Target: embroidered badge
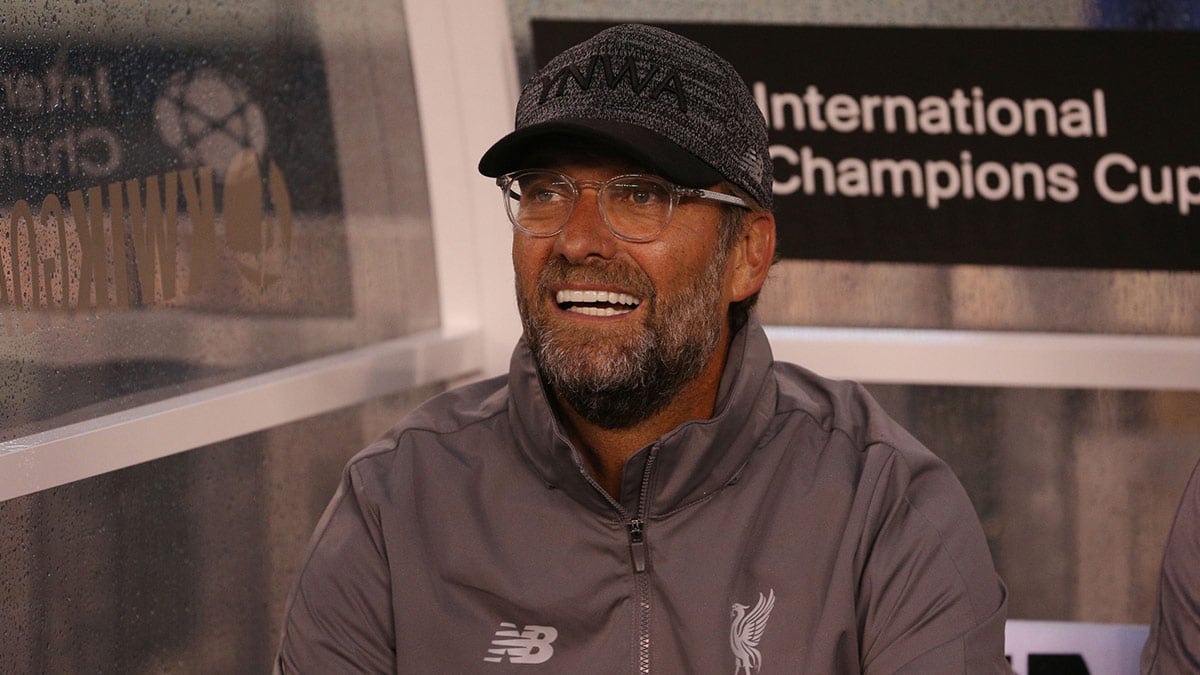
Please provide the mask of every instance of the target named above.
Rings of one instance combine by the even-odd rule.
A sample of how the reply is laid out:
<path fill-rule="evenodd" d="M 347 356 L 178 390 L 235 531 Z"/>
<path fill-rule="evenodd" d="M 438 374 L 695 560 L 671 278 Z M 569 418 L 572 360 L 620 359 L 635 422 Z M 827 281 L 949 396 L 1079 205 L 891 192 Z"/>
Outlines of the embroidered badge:
<path fill-rule="evenodd" d="M 570 64 L 542 80 L 542 89 L 538 101 L 539 105 L 567 94 L 569 84 L 574 84 L 573 91 L 589 92 L 594 86 L 615 91 L 623 82 L 630 93 L 656 101 L 665 92 L 672 94 L 680 112 L 687 112 L 688 99 L 684 85 L 684 79 L 677 68 L 664 68 L 655 63 L 640 63 L 631 57 L 626 58 L 618 67 L 610 56 L 601 54 L 590 57 L 586 64 L 580 63 Z"/>
<path fill-rule="evenodd" d="M 735 659 L 735 675 L 751 675 L 762 666 L 762 657 L 757 646 L 762 637 L 775 601 L 773 589 L 769 589 L 768 596 L 764 598 L 763 594 L 759 592 L 756 604 L 752 610 L 746 605 L 735 602 L 732 606 L 732 620 L 730 632 L 730 643 Z"/>

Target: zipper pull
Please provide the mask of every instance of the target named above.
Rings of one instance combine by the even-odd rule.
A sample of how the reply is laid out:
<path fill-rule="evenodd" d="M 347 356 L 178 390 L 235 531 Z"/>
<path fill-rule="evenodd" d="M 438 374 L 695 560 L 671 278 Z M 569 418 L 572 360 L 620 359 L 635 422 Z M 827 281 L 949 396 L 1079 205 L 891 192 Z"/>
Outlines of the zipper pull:
<path fill-rule="evenodd" d="M 646 571 L 646 553 L 644 539 L 644 521 L 636 518 L 631 520 L 626 524 L 629 531 L 631 555 L 635 573 L 641 573 Z"/>

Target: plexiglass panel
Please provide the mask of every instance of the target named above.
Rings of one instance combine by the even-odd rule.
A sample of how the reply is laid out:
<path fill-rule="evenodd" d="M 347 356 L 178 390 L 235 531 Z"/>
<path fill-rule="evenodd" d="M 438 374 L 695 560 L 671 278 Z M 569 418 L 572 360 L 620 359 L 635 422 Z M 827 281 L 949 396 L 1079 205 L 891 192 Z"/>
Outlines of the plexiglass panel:
<path fill-rule="evenodd" d="M 0 26 L 0 317 L 0 441 L 308 359 L 438 325 L 428 201 L 403 18 L 397 3 L 166 2 L 13 5 Z"/>
<path fill-rule="evenodd" d="M 436 392 L 427 388 L 292 424 L 0 503 L 0 673 L 269 673 L 286 597 L 298 573 L 309 538 L 337 483 L 344 462 L 410 407 Z"/>
<path fill-rule="evenodd" d="M 398 2 L 113 1 L 9 3 L 0 20 L 0 441 L 19 439 L 0 451 L 22 458 L 21 437 L 285 366 L 439 326 L 431 224 L 404 16 Z M 347 459 L 439 387 L 433 386 L 0 502 L 0 673 L 268 672 L 287 595 L 310 535 Z M 130 444 L 148 442 L 134 432 Z"/>

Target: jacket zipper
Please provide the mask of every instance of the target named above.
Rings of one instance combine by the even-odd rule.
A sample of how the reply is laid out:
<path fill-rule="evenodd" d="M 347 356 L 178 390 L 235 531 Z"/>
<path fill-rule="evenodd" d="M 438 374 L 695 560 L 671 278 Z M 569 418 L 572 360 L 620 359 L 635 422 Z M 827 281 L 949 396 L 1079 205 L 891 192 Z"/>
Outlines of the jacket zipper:
<path fill-rule="evenodd" d="M 649 493 L 650 481 L 659 446 L 657 442 L 651 446 L 643 472 L 636 512 L 632 518 L 628 517 L 628 512 L 596 482 L 590 472 L 580 463 L 579 468 L 585 479 L 613 505 L 624 520 L 629 535 L 632 567 L 635 575 L 635 581 L 636 667 L 636 672 L 642 675 L 648 675 L 650 671 L 650 588 L 645 541 L 645 533 L 646 513 L 649 507 Z"/>
<path fill-rule="evenodd" d="M 635 598 L 637 635 L 636 640 L 637 662 L 637 673 L 645 675 L 650 674 L 650 582 L 647 567 L 645 532 L 646 515 L 649 505 L 649 486 L 658 450 L 657 442 L 650 449 L 644 468 L 636 512 L 633 518 L 626 523 L 630 538 L 631 559 L 635 576 Z"/>
<path fill-rule="evenodd" d="M 633 518 L 627 520 L 626 524 L 630 539 L 631 559 L 635 573 L 642 573 L 646 571 L 645 529 L 646 519 L 649 502 L 649 486 L 659 446 L 656 442 L 650 449 L 643 471 L 636 512 Z"/>
<path fill-rule="evenodd" d="M 643 573 L 646 569 L 646 563 L 644 537 L 644 521 L 639 518 L 633 518 L 627 522 L 626 526 L 629 532 L 631 553 L 633 568 L 635 573 Z"/>

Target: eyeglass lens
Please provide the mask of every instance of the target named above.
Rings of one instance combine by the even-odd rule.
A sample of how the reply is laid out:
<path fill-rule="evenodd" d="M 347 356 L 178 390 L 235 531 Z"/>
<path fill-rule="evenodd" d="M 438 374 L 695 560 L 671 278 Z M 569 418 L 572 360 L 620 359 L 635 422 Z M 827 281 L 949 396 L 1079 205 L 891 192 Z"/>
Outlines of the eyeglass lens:
<path fill-rule="evenodd" d="M 553 172 L 532 171 L 519 174 L 508 187 L 508 207 L 510 216 L 516 225 L 531 234 L 551 235 L 560 231 L 569 218 L 579 199 L 579 188 L 584 187 L 599 187 L 600 207 L 609 225 L 617 234 L 630 239 L 651 238 L 658 234 L 666 224 L 672 209 L 672 193 L 666 185 L 649 178 L 630 176 L 619 177 L 603 184 L 591 181 L 572 181 L 564 175 Z"/>

